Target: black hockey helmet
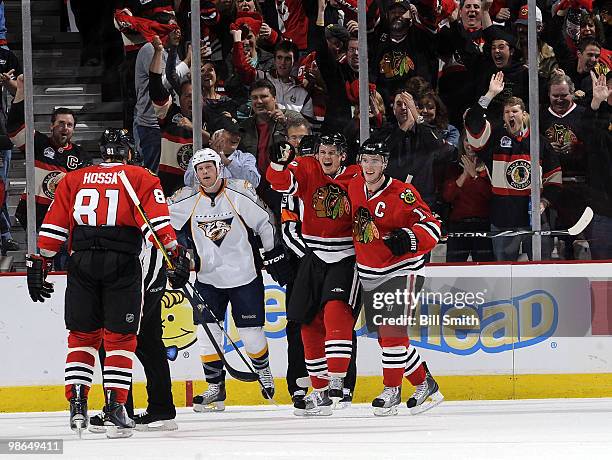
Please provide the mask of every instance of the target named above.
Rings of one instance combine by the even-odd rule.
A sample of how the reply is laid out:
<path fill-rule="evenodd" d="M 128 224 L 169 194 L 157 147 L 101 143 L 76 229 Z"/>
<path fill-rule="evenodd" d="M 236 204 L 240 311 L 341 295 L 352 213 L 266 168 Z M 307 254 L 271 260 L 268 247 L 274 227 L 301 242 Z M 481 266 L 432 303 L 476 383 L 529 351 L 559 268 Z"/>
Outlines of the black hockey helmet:
<path fill-rule="evenodd" d="M 319 145 L 319 140 L 318 136 L 314 135 L 305 135 L 301 140 L 298 149 L 298 154 L 301 156 L 306 156 L 316 154 L 318 145 Z"/>
<path fill-rule="evenodd" d="M 380 155 L 385 160 L 389 160 L 390 152 L 384 139 L 369 138 L 362 144 L 359 150 L 358 160 L 360 160 L 361 155 Z"/>
<path fill-rule="evenodd" d="M 335 145 L 339 151 L 343 152 L 347 152 L 347 143 L 346 139 L 343 134 L 337 133 L 331 134 L 325 134 L 320 137 L 318 145 Z"/>
<path fill-rule="evenodd" d="M 99 143 L 101 155 L 103 160 L 109 160 L 122 162 L 124 160 L 131 164 L 141 164 L 141 157 L 136 152 L 135 145 L 135 141 L 126 129 L 107 128 L 101 136 Z"/>

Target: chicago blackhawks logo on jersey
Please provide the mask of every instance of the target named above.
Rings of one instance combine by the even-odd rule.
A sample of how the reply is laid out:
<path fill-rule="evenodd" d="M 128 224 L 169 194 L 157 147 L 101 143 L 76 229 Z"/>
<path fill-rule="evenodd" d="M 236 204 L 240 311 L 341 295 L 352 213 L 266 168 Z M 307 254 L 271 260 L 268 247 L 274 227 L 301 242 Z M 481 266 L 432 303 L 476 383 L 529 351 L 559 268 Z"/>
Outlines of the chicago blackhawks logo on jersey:
<path fill-rule="evenodd" d="M 336 219 L 341 217 L 345 214 L 350 214 L 350 204 L 346 192 L 336 184 L 328 184 L 318 188 L 313 195 L 312 201 L 312 205 L 315 210 L 317 217 Z"/>
<path fill-rule="evenodd" d="M 577 137 L 573 131 L 568 127 L 564 125 L 555 123 L 546 130 L 545 135 L 548 140 L 552 143 L 558 143 L 563 145 L 570 144 L 576 144 L 578 141 Z"/>
<path fill-rule="evenodd" d="M 193 154 L 193 148 L 192 144 L 186 144 L 181 146 L 177 152 L 176 157 L 177 163 L 182 170 L 186 170 L 189 164 L 189 162 Z"/>
<path fill-rule="evenodd" d="M 391 51 L 384 54 L 379 64 L 379 69 L 381 74 L 390 79 L 392 78 L 405 76 L 415 70 L 415 65 L 411 57 L 403 52 Z"/>
<path fill-rule="evenodd" d="M 513 188 L 518 190 L 522 190 L 529 187 L 531 182 L 530 171 L 530 165 L 529 161 L 523 160 L 516 160 L 509 164 L 506 170 L 506 178 L 509 185 Z"/>
<path fill-rule="evenodd" d="M 372 216 L 367 208 L 360 207 L 357 211 L 353 220 L 353 235 L 356 241 L 358 242 L 367 244 L 376 239 L 380 239 L 380 234 L 375 224 Z"/>
<path fill-rule="evenodd" d="M 405 203 L 410 205 L 416 202 L 416 198 L 412 190 L 408 189 L 405 190 L 405 191 L 400 194 L 400 197 Z"/>
<path fill-rule="evenodd" d="M 219 247 L 228 233 L 231 229 L 231 225 L 233 218 L 224 219 L 208 222 L 198 222 L 198 227 L 203 230 L 205 236 L 215 243 Z"/>

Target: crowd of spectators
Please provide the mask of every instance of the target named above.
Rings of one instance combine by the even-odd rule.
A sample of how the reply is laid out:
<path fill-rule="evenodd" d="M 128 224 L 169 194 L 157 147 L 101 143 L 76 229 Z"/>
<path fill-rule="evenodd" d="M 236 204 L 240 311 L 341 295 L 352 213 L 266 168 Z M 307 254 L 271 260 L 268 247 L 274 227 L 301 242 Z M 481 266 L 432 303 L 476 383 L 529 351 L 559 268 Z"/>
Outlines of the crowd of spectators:
<path fill-rule="evenodd" d="M 481 231 L 529 227 L 532 211 L 541 214 L 543 228 L 564 229 L 572 225 L 588 204 L 596 214 L 583 239 L 588 240 L 592 259 L 612 259 L 612 112 L 612 0 L 537 0 L 537 33 L 540 133 L 530 133 L 527 39 L 528 8 L 525 0 L 366 0 L 370 137 L 382 138 L 391 151 L 387 173 L 393 177 L 411 182 L 450 232 Z M 296 145 L 305 134 L 341 134 L 347 139 L 347 163 L 355 162 L 359 143 L 359 53 L 357 0 L 200 0 L 201 43 L 190 43 L 190 0 L 116 0 L 112 18 L 100 12 L 105 24 L 95 34 L 91 26 L 102 19 L 84 11 L 83 1 L 73 6 L 83 43 L 82 65 L 97 65 L 110 53 L 101 31 L 112 21 L 124 44 L 119 75 L 125 127 L 132 132 L 145 166 L 158 173 L 168 196 L 189 181 L 188 166 L 192 151 L 192 52 L 200 53 L 202 84 L 202 141 L 221 155 L 228 177 L 246 171 L 261 197 L 279 215 L 280 198 L 264 179 L 272 143 L 283 138 Z M 445 260 L 454 262 L 515 260 L 520 252 L 530 255 L 528 239 L 448 238 Z M 530 203 L 529 135 L 541 138 L 542 202 Z M 573 239 L 567 238 L 556 248 L 558 258 L 574 259 Z M 543 258 L 553 258 L 552 241 L 543 240 Z"/>

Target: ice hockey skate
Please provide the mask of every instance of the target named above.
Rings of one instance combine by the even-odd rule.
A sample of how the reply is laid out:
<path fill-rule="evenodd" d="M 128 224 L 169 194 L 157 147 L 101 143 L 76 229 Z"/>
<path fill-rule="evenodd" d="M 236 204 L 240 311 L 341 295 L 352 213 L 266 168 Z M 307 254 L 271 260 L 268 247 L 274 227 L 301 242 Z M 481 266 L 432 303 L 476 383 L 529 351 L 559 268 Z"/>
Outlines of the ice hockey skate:
<path fill-rule="evenodd" d="M 106 427 L 104 424 L 104 410 L 99 413 L 89 418 L 88 430 L 93 433 L 106 433 Z"/>
<path fill-rule="evenodd" d="M 301 401 L 296 402 L 294 405 L 294 415 L 299 416 L 328 416 L 333 414 L 333 401 L 329 398 L 329 394 L 327 389 L 324 390 L 315 390 L 313 391 Z"/>
<path fill-rule="evenodd" d="M 334 410 L 340 410 L 345 409 L 351 406 L 352 402 L 353 396 L 349 388 L 343 388 L 343 396 L 334 407 Z"/>
<path fill-rule="evenodd" d="M 137 431 L 173 431 L 179 429 L 174 417 L 166 417 L 148 413 L 146 410 L 140 414 L 139 414 L 134 417 L 135 429 Z"/>
<path fill-rule="evenodd" d="M 439 390 L 439 386 L 430 373 L 425 363 L 423 363 L 426 371 L 426 377 L 425 381 L 417 386 L 415 391 L 406 403 L 412 415 L 415 415 L 431 409 L 440 404 L 445 398 Z"/>
<path fill-rule="evenodd" d="M 87 399 L 84 394 L 84 385 L 80 384 L 74 384 L 71 389 L 72 393 L 72 397 L 70 399 L 70 428 L 77 433 L 81 439 L 83 430 L 87 429 L 88 424 L 87 407 Z"/>
<path fill-rule="evenodd" d="M 344 395 L 343 390 L 343 378 L 336 376 L 331 376 L 329 383 L 329 391 L 328 393 L 330 398 L 333 402 L 335 409 Z"/>
<path fill-rule="evenodd" d="M 116 402 L 116 396 L 114 391 L 108 389 L 107 394 L 107 403 L 104 409 L 105 418 L 104 419 L 104 424 L 106 427 L 106 433 L 107 437 L 112 439 L 117 438 L 125 438 L 133 436 L 133 429 L 135 425 L 134 421 L 129 417 L 125 408 L 124 404 Z"/>
<path fill-rule="evenodd" d="M 302 389 L 298 390 L 296 390 L 292 395 L 291 397 L 292 401 L 294 404 L 299 401 L 303 401 L 306 395 L 306 390 Z"/>
<path fill-rule="evenodd" d="M 220 384 L 209 383 L 208 389 L 203 393 L 194 397 L 193 400 L 193 410 L 196 412 L 206 412 L 225 411 L 225 406 L 224 402 L 226 398 L 225 382 L 218 383 Z"/>
<path fill-rule="evenodd" d="M 395 387 L 388 387 L 386 385 L 382 393 L 372 401 L 373 411 L 374 415 L 379 416 L 386 416 L 397 415 L 398 411 L 398 407 L 401 403 L 401 386 Z"/>
<path fill-rule="evenodd" d="M 274 378 L 272 374 L 269 366 L 263 369 L 258 369 L 256 370 L 259 376 L 261 382 L 264 388 L 261 389 L 262 396 L 266 399 L 272 399 L 274 395 L 275 391 Z"/>

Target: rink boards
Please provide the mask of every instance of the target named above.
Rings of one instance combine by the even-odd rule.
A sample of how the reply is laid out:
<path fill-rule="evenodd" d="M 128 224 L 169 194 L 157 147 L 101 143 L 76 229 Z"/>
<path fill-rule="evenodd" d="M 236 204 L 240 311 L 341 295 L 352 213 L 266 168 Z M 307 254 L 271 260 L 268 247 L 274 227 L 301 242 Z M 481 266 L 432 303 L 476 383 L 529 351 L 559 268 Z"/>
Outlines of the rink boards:
<path fill-rule="evenodd" d="M 427 277 L 426 290 L 432 296 L 420 298 L 415 315 L 430 321 L 410 329 L 411 340 L 434 373 L 447 399 L 507 399 L 561 397 L 612 397 L 612 263 L 557 264 L 533 264 L 462 266 L 431 266 L 422 271 Z M 63 396 L 63 374 L 66 344 L 66 333 L 63 320 L 63 294 L 66 282 L 65 275 L 49 276 L 55 284 L 55 295 L 43 304 L 30 302 L 25 277 L 21 275 L 0 276 L 3 313 L 0 319 L 0 412 L 62 410 L 67 406 Z M 163 302 L 164 339 L 174 383 L 173 388 L 176 405 L 184 405 L 205 387 L 190 307 L 179 291 L 166 292 Z M 283 377 L 286 371 L 285 302 L 283 289 L 266 277 L 266 329 L 279 402 L 289 402 Z M 360 320 L 356 326 L 358 337 L 356 401 L 369 402 L 381 389 L 380 348 Z M 257 384 L 228 381 L 228 404 L 261 404 L 261 400 Z M 146 402 L 143 370 L 135 364 L 135 393 L 137 406 Z M 102 403 L 102 391 L 95 385 L 92 395 L 92 407 Z M 478 326 L 461 326 L 460 317 L 478 317 Z M 458 318 L 453 325 L 436 324 L 436 318 Z M 239 367 L 235 352 L 226 344 L 227 355 Z M 229 334 L 239 342 L 234 326 L 229 324 Z M 95 381 L 102 382 L 98 369 Z"/>

